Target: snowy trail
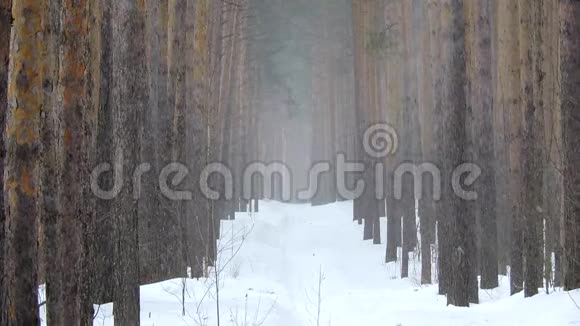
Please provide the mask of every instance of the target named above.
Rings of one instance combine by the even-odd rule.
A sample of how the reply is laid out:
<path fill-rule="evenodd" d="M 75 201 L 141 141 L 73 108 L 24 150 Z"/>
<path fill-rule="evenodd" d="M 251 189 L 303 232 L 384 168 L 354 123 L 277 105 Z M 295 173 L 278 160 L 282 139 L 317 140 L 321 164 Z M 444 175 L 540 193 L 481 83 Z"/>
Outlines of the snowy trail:
<path fill-rule="evenodd" d="M 261 212 L 256 214 L 238 213 L 235 221 L 222 221 L 222 238 L 219 243 L 222 271 L 219 276 L 220 300 L 220 325 L 245 326 L 306 326 L 317 325 L 319 271 L 323 271 L 324 279 L 321 285 L 321 302 L 320 325 L 342 326 L 483 325 L 580 325 L 580 312 L 570 297 L 580 304 L 580 292 L 560 292 L 550 295 L 541 294 L 526 300 L 521 295 L 510 297 L 508 280 L 503 278 L 499 289 L 480 292 L 481 304 L 466 308 L 447 307 L 445 298 L 437 295 L 437 285 L 423 287 L 419 286 L 420 263 L 416 258 L 410 261 L 410 279 L 398 279 L 400 264 L 383 262 L 385 247 L 361 240 L 362 230 L 350 217 L 352 204 L 347 202 L 318 207 L 261 202 Z M 151 326 L 204 325 L 217 326 L 214 276 L 204 280 L 173 280 L 141 287 L 141 325 Z M 100 307 L 94 325 L 113 325 L 111 314 L 112 308 L 110 304 Z M 382 221 L 382 241 L 386 241 L 386 222 Z M 185 303 L 182 305 L 182 284 L 186 284 Z M 184 306 L 186 314 L 182 315 Z"/>
<path fill-rule="evenodd" d="M 385 246 L 362 241 L 362 228 L 351 221 L 350 214 L 352 207 L 348 202 L 316 207 L 305 205 L 288 205 L 272 202 L 262 204 L 262 211 L 255 217 L 255 227 L 252 233 L 256 240 L 276 238 L 276 248 L 280 255 L 276 258 L 280 263 L 280 268 L 266 267 L 267 272 L 259 278 L 266 279 L 271 276 L 280 283 L 288 297 L 279 301 L 285 303 L 284 312 L 293 311 L 298 318 L 284 323 L 277 322 L 270 325 L 286 325 L 291 326 L 316 325 L 317 298 L 319 270 L 323 270 L 324 278 L 321 287 L 321 311 L 320 324 L 337 326 L 366 325 L 562 325 L 575 320 L 580 324 L 580 315 L 567 295 L 561 292 L 551 296 L 541 295 L 525 301 L 521 296 L 509 297 L 509 282 L 505 277 L 500 288 L 490 291 L 480 291 L 481 304 L 468 308 L 447 307 L 445 298 L 437 295 L 437 286 L 420 287 L 420 262 L 413 258 L 410 263 L 410 279 L 398 279 L 400 265 L 395 263 L 383 263 Z M 541 313 L 546 311 L 544 306 L 559 305 L 560 316 L 556 317 L 557 313 Z M 386 221 L 382 220 L 382 241 L 386 240 Z M 248 259 L 258 256 L 254 250 L 247 250 Z M 267 265 L 273 258 L 263 257 Z M 236 223 L 242 222 L 244 217 L 240 216 Z M 269 226 L 262 229 L 264 222 Z"/>

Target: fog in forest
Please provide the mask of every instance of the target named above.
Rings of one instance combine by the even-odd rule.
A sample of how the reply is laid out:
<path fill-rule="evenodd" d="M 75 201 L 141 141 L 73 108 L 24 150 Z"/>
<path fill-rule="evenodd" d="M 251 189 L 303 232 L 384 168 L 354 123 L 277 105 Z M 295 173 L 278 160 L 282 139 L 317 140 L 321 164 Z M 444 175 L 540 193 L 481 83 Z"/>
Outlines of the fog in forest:
<path fill-rule="evenodd" d="M 254 326 L 565 325 L 580 324 L 580 74 L 580 0 L 0 0 L 0 241 L 0 326 L 122 325 Z"/>
<path fill-rule="evenodd" d="M 312 164 L 320 159 L 334 160 L 329 151 L 334 141 L 340 139 L 343 144 L 353 137 L 352 130 L 345 129 L 346 125 L 334 125 L 333 135 L 328 138 L 329 121 L 333 119 L 342 124 L 346 114 L 354 115 L 354 76 L 353 65 L 351 4 L 345 1 L 256 1 L 256 37 L 255 48 L 260 92 L 257 96 L 257 107 L 260 113 L 259 140 L 265 162 L 280 161 L 286 164 L 292 172 L 292 183 L 296 191 L 307 188 L 308 172 Z M 347 149 L 336 147 L 336 152 Z"/>

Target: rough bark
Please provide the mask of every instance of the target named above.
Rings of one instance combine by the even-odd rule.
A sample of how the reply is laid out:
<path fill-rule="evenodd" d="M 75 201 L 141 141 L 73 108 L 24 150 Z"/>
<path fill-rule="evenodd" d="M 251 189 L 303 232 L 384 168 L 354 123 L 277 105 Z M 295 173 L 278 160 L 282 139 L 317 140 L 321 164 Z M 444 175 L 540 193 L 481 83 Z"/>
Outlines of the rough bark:
<path fill-rule="evenodd" d="M 580 157 L 580 125 L 579 106 L 580 100 L 578 90 L 580 86 L 580 44 L 578 36 L 580 32 L 580 2 L 568 0 L 561 1 L 560 13 L 562 18 L 561 45 L 562 124 L 565 168 L 564 173 L 564 188 L 566 192 L 565 205 L 565 212 L 563 224 L 564 234 L 564 251 L 563 256 L 565 260 L 564 277 L 564 288 L 570 290 L 580 288 L 580 207 L 579 203 L 580 193 L 580 175 L 578 161 Z"/>
<path fill-rule="evenodd" d="M 185 142 L 183 131 L 185 98 L 184 52 L 185 39 L 184 28 L 185 0 L 173 0 L 168 2 L 167 31 L 168 39 L 167 58 L 168 68 L 167 91 L 167 104 L 165 131 L 168 143 L 167 153 L 168 163 L 175 163 L 184 164 L 183 155 L 183 146 Z M 176 257 L 170 260 L 172 272 L 176 277 L 182 277 L 186 275 L 187 268 L 185 252 L 187 246 L 184 231 L 184 206 L 182 201 L 169 198 L 163 196 L 163 205 L 166 209 L 168 218 L 167 222 L 167 228 L 170 233 L 165 239 L 167 245 L 165 255 L 172 255 Z M 183 185 L 175 185 L 175 189 L 182 189 Z"/>
<path fill-rule="evenodd" d="M 164 167 L 173 162 L 173 153 L 175 144 L 174 137 L 174 124 L 175 92 L 174 88 L 177 77 L 176 73 L 175 32 L 171 12 L 170 1 L 160 1 L 159 6 L 160 17 L 159 28 L 159 41 L 160 53 L 158 95 L 160 136 L 158 140 L 159 165 Z M 164 193 L 158 192 L 157 200 L 161 214 L 154 220 L 157 228 L 165 231 L 158 238 L 158 260 L 161 264 L 160 279 L 169 279 L 184 276 L 186 268 L 182 255 L 173 253 L 182 253 L 182 241 L 177 204 L 168 198 Z"/>
<path fill-rule="evenodd" d="M 522 214 L 524 218 L 524 252 L 525 260 L 524 269 L 525 297 L 531 296 L 538 293 L 538 288 L 541 287 L 543 259 L 542 224 L 543 219 L 541 206 L 542 198 L 543 160 L 541 146 L 543 142 L 543 114 L 542 105 L 537 100 L 537 95 L 540 91 L 538 84 L 538 69 L 537 60 L 541 57 L 535 52 L 542 49 L 538 42 L 538 31 L 540 22 L 537 17 L 542 0 L 530 5 L 526 2 L 520 2 L 520 36 L 521 84 L 521 101 L 523 117 L 523 145 L 521 149 L 522 167 L 522 185 L 524 190 L 522 194 Z"/>
<path fill-rule="evenodd" d="M 38 164 L 40 157 L 41 142 L 40 131 L 40 115 L 42 108 L 42 97 L 36 95 L 42 93 L 42 76 L 36 72 L 41 68 L 42 61 L 41 52 L 37 51 L 42 41 L 42 28 L 43 4 L 37 1 L 22 1 L 13 1 L 12 11 L 13 25 L 10 53 L 8 88 L 7 94 L 8 102 L 4 140 L 6 151 L 4 178 L 4 193 L 6 206 L 4 283 L 2 289 L 2 296 L 5 301 L 1 311 L 2 325 L 15 326 L 39 325 L 37 301 L 37 245 L 38 187 L 40 183 L 38 179 Z"/>
<path fill-rule="evenodd" d="M 494 108 L 492 71 L 492 30 L 491 25 L 492 7 L 491 2 L 474 1 L 472 7 L 473 13 L 474 35 L 473 44 L 474 68 L 475 66 L 474 76 L 472 104 L 475 120 L 475 137 L 476 159 L 482 171 L 478 184 L 477 190 L 479 197 L 477 204 L 479 213 L 481 242 L 480 254 L 481 260 L 481 288 L 490 289 L 498 286 L 497 232 L 496 206 L 496 188 L 494 140 L 493 116 Z"/>
<path fill-rule="evenodd" d="M 561 265 L 559 261 L 561 242 L 561 222 L 563 214 L 562 136 L 560 89 L 560 25 L 559 0 L 548 0 L 545 5 L 544 12 L 546 16 L 546 25 L 543 30 L 546 50 L 545 70 L 546 69 L 544 100 L 546 164 L 544 176 L 544 201 L 546 224 L 546 239 L 544 268 L 547 290 L 549 286 L 560 287 Z"/>
<path fill-rule="evenodd" d="M 509 261 L 511 235 L 509 214 L 511 203 L 507 200 L 508 195 L 509 175 L 508 170 L 509 166 L 507 138 L 507 127 L 508 122 L 504 116 L 503 104 L 499 100 L 503 90 L 499 88 L 500 75 L 503 73 L 500 69 L 499 65 L 500 59 L 499 57 L 501 45 L 499 35 L 500 29 L 498 16 L 499 14 L 498 9 L 501 5 L 502 1 L 492 1 L 492 12 L 490 19 L 492 33 L 491 37 L 492 61 L 493 99 L 494 110 L 493 115 L 494 124 L 493 125 L 495 154 L 496 159 L 494 163 L 496 191 L 496 205 L 497 234 L 498 242 L 497 246 L 498 258 L 498 273 L 507 276 Z"/>
<path fill-rule="evenodd" d="M 238 175 L 237 168 L 237 158 L 235 153 L 236 149 L 234 142 L 238 141 L 236 133 L 237 133 L 239 124 L 235 105 L 237 94 L 236 86 L 238 82 L 238 77 L 236 70 L 239 61 L 239 57 L 238 12 L 238 4 L 234 2 L 222 4 L 222 16 L 223 26 L 220 32 L 222 48 L 221 73 L 219 84 L 220 89 L 219 94 L 217 112 L 217 117 L 218 122 L 216 131 L 217 135 L 216 152 L 218 160 L 230 166 L 234 171 L 234 175 Z M 224 208 L 218 213 L 217 220 L 235 218 L 235 213 L 238 209 L 239 187 L 235 187 L 234 192 L 234 198 L 227 200 L 221 197 L 218 201 L 219 205 Z M 219 184 L 219 189 L 224 189 L 223 180 L 216 180 Z"/>
<path fill-rule="evenodd" d="M 62 33 L 60 59 L 60 72 L 58 90 L 58 95 L 62 103 L 62 126 L 60 135 L 63 151 L 63 171 L 60 203 L 62 215 L 59 229 L 57 262 L 61 268 L 62 288 L 59 294 L 62 305 L 59 313 L 63 325 L 88 324 L 92 317 L 91 307 L 88 300 L 88 292 L 84 280 L 87 263 L 87 253 L 85 249 L 89 222 L 92 223 L 92 206 L 86 200 L 90 184 L 88 177 L 92 127 L 88 125 L 91 117 L 91 100 L 89 94 L 90 63 L 89 40 L 89 2 L 83 1 L 76 4 L 64 3 L 61 12 Z"/>
<path fill-rule="evenodd" d="M 186 161 L 185 152 L 187 139 L 186 138 L 186 77 L 185 72 L 186 20 L 186 15 L 187 4 L 186 0 L 173 0 L 169 2 L 169 22 L 170 40 L 169 51 L 170 55 L 169 59 L 171 63 L 169 74 L 169 99 L 173 100 L 172 107 L 173 111 L 172 118 L 172 161 L 186 166 Z M 172 201 L 171 204 L 177 220 L 179 249 L 178 253 L 180 261 L 179 264 L 179 276 L 186 276 L 188 263 L 187 253 L 188 247 L 188 233 L 185 211 L 186 206 L 184 201 Z M 184 182 L 175 188 L 184 189 Z M 186 187 L 188 191 L 190 187 Z"/>
<path fill-rule="evenodd" d="M 113 165 L 114 161 L 113 153 L 112 98 L 113 79 L 112 70 L 113 60 L 112 45 L 111 5 L 106 1 L 99 1 L 100 10 L 100 30 L 96 31 L 99 35 L 99 53 L 94 55 L 99 55 L 99 93 L 96 129 L 96 158 L 95 163 L 108 163 Z M 91 258 L 95 268 L 91 274 L 91 282 L 93 286 L 91 298 L 93 303 L 105 303 L 113 301 L 113 290 L 114 286 L 112 270 L 113 266 L 113 230 L 112 201 L 96 197 L 95 210 L 95 222 L 94 237 L 91 242 Z M 113 173 L 108 173 L 97 181 L 102 189 L 109 190 L 113 189 Z"/>
<path fill-rule="evenodd" d="M 61 294 L 61 278 L 60 267 L 56 259 L 58 251 L 59 199 L 59 186 L 61 175 L 61 162 L 59 134 L 60 122 L 62 112 L 57 93 L 58 89 L 59 55 L 60 9 L 60 2 L 52 2 L 44 9 L 43 28 L 44 42 L 42 52 L 44 59 L 41 72 L 43 80 L 43 112 L 44 118 L 41 123 L 42 151 L 40 174 L 41 181 L 40 188 L 39 214 L 42 227 L 42 234 L 39 234 L 42 253 L 41 263 L 44 269 L 46 286 L 46 316 L 47 324 L 62 324 L 60 313 L 62 307 Z"/>
<path fill-rule="evenodd" d="M 464 49 L 465 55 L 466 89 L 465 87 L 466 101 L 465 130 L 466 137 L 464 140 L 464 153 L 462 158 L 462 162 L 474 162 L 478 159 L 476 151 L 476 129 L 478 117 L 473 107 L 474 99 L 476 99 L 477 83 L 475 82 L 477 74 L 476 69 L 475 43 L 476 35 L 476 20 L 474 8 L 474 3 L 469 1 L 464 1 L 465 25 Z M 466 251 L 464 255 L 472 261 L 469 265 L 468 292 L 470 303 L 478 303 L 478 285 L 477 278 L 480 268 L 480 254 L 481 233 L 476 231 L 480 224 L 480 213 L 477 200 L 475 201 L 465 201 L 466 207 L 470 211 L 466 211 L 462 214 L 468 218 L 468 236 L 472 239 L 469 239 L 465 246 Z"/>
<path fill-rule="evenodd" d="M 523 225 L 520 212 L 521 177 L 520 156 L 522 140 L 521 122 L 522 118 L 520 102 L 520 88 L 512 85 L 520 85 L 519 34 L 519 1 L 497 1 L 497 16 L 498 41 L 497 52 L 497 65 L 498 69 L 497 84 L 497 108 L 503 112 L 503 117 L 506 122 L 504 126 L 508 164 L 507 175 L 509 176 L 506 200 L 509 206 L 507 219 L 509 220 L 508 226 L 511 226 L 509 251 L 510 261 L 510 290 L 512 294 L 523 290 L 523 274 L 522 229 Z"/>
<path fill-rule="evenodd" d="M 432 122 L 433 148 L 434 153 L 431 159 L 435 165 L 442 167 L 443 153 L 445 146 L 445 140 L 443 136 L 442 108 L 443 102 L 443 69 L 444 65 L 442 47 L 442 31 L 441 10 L 442 2 L 434 0 L 429 2 L 428 7 L 428 14 L 429 28 L 431 37 L 430 42 L 431 65 L 432 69 L 433 109 L 433 115 L 434 121 Z M 438 250 L 438 262 L 439 294 L 446 294 L 449 286 L 449 277 L 446 272 L 449 264 L 448 243 L 446 239 L 441 237 L 446 226 L 445 221 L 446 216 L 444 209 L 444 201 L 436 201 L 433 205 L 433 224 L 435 224 L 433 239 L 435 240 L 435 234 L 439 235 L 437 240 Z"/>
<path fill-rule="evenodd" d="M 467 140 L 470 136 L 466 129 L 468 116 L 465 89 L 467 79 L 465 45 L 465 20 L 464 3 L 460 0 L 453 0 L 443 6 L 443 22 L 448 24 L 448 33 L 444 42 L 450 46 L 445 47 L 448 71 L 444 94 L 448 112 L 446 126 L 448 143 L 446 172 L 449 173 L 469 156 L 469 150 L 466 146 Z M 451 220 L 449 237 L 451 237 L 451 265 L 452 269 L 450 289 L 447 299 L 448 304 L 459 306 L 467 306 L 477 298 L 472 296 L 473 284 L 477 284 L 477 275 L 474 268 L 475 240 L 473 230 L 475 222 L 473 214 L 473 203 L 458 197 L 451 189 L 447 189 L 443 196 L 448 196 L 449 208 L 449 216 Z M 474 290 L 477 294 L 477 285 Z"/>
<path fill-rule="evenodd" d="M 200 136 L 200 142 L 198 150 L 200 154 L 197 162 L 199 171 L 213 159 L 212 144 L 214 136 L 216 114 L 215 110 L 216 82 L 219 78 L 220 69 L 214 61 L 215 45 L 216 40 L 214 29 L 216 22 L 215 5 L 212 1 L 201 0 L 196 3 L 194 34 L 194 95 L 196 100 L 195 104 L 196 126 Z M 198 229 L 195 241 L 196 247 L 200 246 L 203 250 L 203 256 L 206 263 L 212 264 L 215 250 L 214 202 L 202 198 L 195 219 Z M 221 13 L 221 6 L 219 12 Z"/>
<path fill-rule="evenodd" d="M 141 162 L 151 164 L 151 170 L 144 175 L 141 182 L 142 186 L 139 203 L 139 250 L 140 272 L 140 284 L 146 284 L 158 282 L 164 280 L 161 276 L 161 264 L 160 260 L 158 219 L 162 212 L 158 201 L 159 191 L 157 186 L 159 174 L 161 170 L 159 153 L 160 125 L 160 109 L 159 105 L 160 91 L 160 67 L 162 62 L 166 65 L 166 58 L 162 58 L 160 50 L 162 40 L 160 39 L 161 29 L 166 30 L 166 25 L 161 25 L 161 6 L 159 1 L 146 1 L 147 10 L 146 37 L 146 48 L 148 83 L 148 90 L 150 98 L 149 104 L 144 110 L 142 121 L 143 126 L 140 132 L 141 149 L 140 156 Z"/>
<path fill-rule="evenodd" d="M 208 162 L 208 132 L 209 124 L 208 98 L 209 82 L 208 78 L 210 71 L 209 67 L 208 32 L 208 1 L 197 1 L 194 16 L 193 41 L 193 60 L 192 81 L 193 93 L 192 132 L 193 138 L 198 140 L 195 146 L 192 150 L 194 154 L 193 170 L 198 175 Z M 190 215 L 194 224 L 195 233 L 191 243 L 197 253 L 195 259 L 193 273 L 196 275 L 203 274 L 203 267 L 209 251 L 209 236 L 208 229 L 210 217 L 209 202 L 201 193 L 197 194 L 193 197 L 196 199 L 196 210 Z M 195 190 L 200 189 L 196 184 Z"/>
<path fill-rule="evenodd" d="M 146 10 L 144 1 L 128 0 L 115 1 L 112 6 L 113 42 L 113 101 L 112 105 L 115 160 L 122 163 L 124 173 L 123 180 L 125 185 L 130 184 L 139 158 L 141 144 L 139 140 L 140 122 L 140 117 L 144 109 L 148 104 L 148 90 L 146 64 L 145 34 Z M 113 212 L 115 223 L 115 262 L 114 266 L 115 284 L 115 324 L 124 325 L 139 325 L 139 315 L 140 311 L 139 296 L 138 206 L 137 201 L 133 198 L 132 187 L 123 187 L 113 203 Z"/>
<path fill-rule="evenodd" d="M 204 199 L 203 194 L 199 193 L 196 176 L 199 176 L 203 167 L 196 164 L 202 155 L 199 149 L 202 145 L 203 139 L 203 131 L 200 131 L 200 124 L 203 120 L 199 116 L 196 111 L 195 90 L 195 77 L 194 73 L 195 63 L 194 55 L 195 39 L 195 1 L 191 0 L 187 0 L 186 17 L 188 17 L 186 21 L 185 58 L 186 106 L 184 118 L 186 122 L 185 149 L 186 162 L 184 162 L 190 170 L 190 177 L 188 177 L 189 186 L 193 192 L 193 200 L 185 202 L 186 225 L 188 236 L 188 246 L 186 251 L 188 266 L 191 267 L 191 278 L 198 278 L 203 276 L 203 243 L 198 243 L 196 240 L 200 230 L 198 222 L 199 212 L 204 210 L 202 204 Z"/>
<path fill-rule="evenodd" d="M 415 1 L 402 1 L 401 12 L 402 24 L 401 37 L 402 35 L 403 77 L 402 83 L 403 91 L 403 100 L 402 123 L 399 129 L 401 142 L 400 146 L 401 156 L 401 162 L 408 162 L 415 163 L 419 157 L 420 149 L 420 135 L 418 119 L 418 92 L 416 43 L 414 35 L 416 31 L 417 22 L 415 18 L 415 13 L 419 3 Z M 411 175 L 407 174 L 403 179 L 403 185 L 402 198 L 400 199 L 401 211 L 403 216 L 402 263 L 402 277 L 408 277 L 408 253 L 414 250 L 417 242 L 417 235 L 415 201 L 415 192 L 413 179 Z"/>
<path fill-rule="evenodd" d="M 5 151 L 4 135 L 6 115 L 8 104 L 8 99 L 7 95 L 8 87 L 8 74 L 11 37 L 12 19 L 12 0 L 0 1 L 0 43 L 5 45 L 0 50 L 0 140 L 0 189 L 4 189 L 4 167 Z M 5 222 L 6 218 L 4 206 L 4 196 L 0 196 L 0 276 L 4 275 L 5 237 Z M 3 309 L 4 291 L 0 290 L 0 309 Z M 0 289 L 4 289 L 4 277 L 0 277 Z M 0 318 L 0 324 L 2 324 L 2 318 Z"/>
<path fill-rule="evenodd" d="M 446 0 L 439 3 L 440 22 L 439 31 L 440 48 L 432 46 L 432 50 L 436 53 L 440 53 L 438 65 L 441 70 L 435 74 L 441 76 L 439 80 L 441 99 L 441 106 L 434 105 L 439 118 L 435 124 L 438 128 L 437 131 L 440 147 L 437 148 L 441 156 L 437 161 L 443 174 L 448 176 L 453 168 L 453 164 L 450 160 L 447 150 L 453 146 L 452 138 L 447 135 L 448 129 L 446 112 L 450 112 L 450 100 L 451 98 L 447 92 L 450 87 L 450 72 L 452 67 L 458 63 L 450 64 L 453 60 L 450 55 L 451 41 L 451 30 L 450 23 L 451 17 L 450 0 Z M 452 241 L 451 234 L 453 234 L 452 224 L 453 218 L 450 202 L 452 194 L 449 182 L 444 182 L 442 188 L 442 196 L 437 209 L 438 260 L 439 294 L 447 294 L 449 298 L 452 294 L 452 279 L 453 275 L 452 262 Z"/>
<path fill-rule="evenodd" d="M 419 4 L 419 11 L 418 23 L 420 39 L 417 77 L 419 81 L 419 94 L 418 98 L 419 110 L 419 121 L 421 133 L 421 161 L 426 162 L 433 162 L 434 158 L 434 137 L 432 125 L 433 123 L 433 80 L 431 60 L 432 62 L 431 45 L 431 30 L 429 12 L 432 3 Z M 430 284 L 432 279 L 431 270 L 431 246 L 434 242 L 435 235 L 434 224 L 434 211 L 433 184 L 434 180 L 431 177 L 423 178 L 423 189 L 421 189 L 421 197 L 418 204 L 418 214 L 420 219 L 421 253 L 421 284 Z"/>

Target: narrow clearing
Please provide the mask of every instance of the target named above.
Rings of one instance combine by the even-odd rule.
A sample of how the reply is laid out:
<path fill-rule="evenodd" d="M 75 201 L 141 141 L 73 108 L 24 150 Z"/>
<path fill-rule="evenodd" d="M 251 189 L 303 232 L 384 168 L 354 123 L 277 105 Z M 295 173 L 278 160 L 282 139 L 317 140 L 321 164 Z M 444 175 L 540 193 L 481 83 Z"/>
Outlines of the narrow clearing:
<path fill-rule="evenodd" d="M 502 277 L 500 288 L 479 293 L 482 303 L 468 308 L 447 307 L 445 298 L 437 295 L 437 285 L 419 286 L 420 260 L 411 252 L 410 279 L 398 279 L 400 264 L 383 262 L 385 247 L 362 241 L 360 226 L 350 220 L 351 203 L 347 202 L 318 207 L 262 202 L 260 214 L 239 213 L 236 221 L 223 221 L 220 247 L 219 285 L 220 325 L 277 326 L 330 325 L 334 326 L 457 325 L 580 325 L 580 311 L 575 305 L 572 299 L 580 303 L 580 291 L 555 293 L 550 295 L 542 293 L 530 299 L 524 299 L 522 294 L 510 297 L 508 279 Z M 146 326 L 217 325 L 215 273 L 205 280 L 174 280 L 142 287 L 141 294 L 142 305 L 141 324 Z M 112 304 L 99 307 L 95 325 L 112 325 Z M 382 222 L 383 243 L 386 238 L 386 221 Z"/>

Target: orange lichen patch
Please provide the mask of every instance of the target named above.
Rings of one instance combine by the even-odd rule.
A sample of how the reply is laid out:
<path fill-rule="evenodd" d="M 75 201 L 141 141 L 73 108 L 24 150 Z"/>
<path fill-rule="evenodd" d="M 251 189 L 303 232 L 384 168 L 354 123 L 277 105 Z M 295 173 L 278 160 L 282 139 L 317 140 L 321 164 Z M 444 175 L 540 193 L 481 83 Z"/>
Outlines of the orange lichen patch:
<path fill-rule="evenodd" d="M 63 105 L 65 109 L 69 108 L 74 107 L 75 102 L 78 98 L 80 94 L 78 89 L 71 87 L 65 87 L 63 93 Z"/>
<path fill-rule="evenodd" d="M 207 66 L 206 62 L 208 43 L 208 23 L 209 1 L 205 0 L 200 0 L 197 5 L 196 22 L 194 30 L 194 57 L 198 58 L 194 67 L 194 78 L 199 81 L 203 81 L 205 77 L 205 70 Z"/>
<path fill-rule="evenodd" d="M 137 5 L 139 9 L 144 10 L 145 8 L 145 1 L 143 0 L 137 0 Z"/>
<path fill-rule="evenodd" d="M 64 10 L 65 14 L 65 40 L 63 45 L 64 57 L 62 61 L 61 80 L 62 90 L 61 88 L 64 109 L 73 109 L 81 107 L 80 103 L 86 95 L 86 89 L 85 89 L 87 65 L 86 58 L 88 47 L 87 41 L 89 34 L 89 20 L 90 12 L 88 4 L 90 2 L 83 0 L 77 1 L 67 0 Z"/>
<path fill-rule="evenodd" d="M 11 178 L 6 182 L 5 187 L 5 191 L 9 192 L 13 191 L 18 188 L 18 182 L 13 178 Z"/>
<path fill-rule="evenodd" d="M 79 80 L 83 78 L 86 70 L 86 66 L 84 63 L 80 62 L 79 49 L 69 47 L 69 48 L 65 56 L 65 61 L 67 64 L 66 71 L 67 69 L 68 74 L 67 78 L 74 80 Z"/>
<path fill-rule="evenodd" d="M 29 145 L 34 143 L 37 139 L 36 134 L 37 132 L 36 127 L 38 120 L 36 116 L 39 111 L 40 113 L 40 105 L 36 103 L 32 103 L 31 106 L 36 106 L 36 110 L 29 110 L 22 108 L 17 108 L 13 109 L 14 113 L 13 112 L 12 123 L 6 128 L 7 136 L 10 137 L 14 137 L 17 145 Z"/>
<path fill-rule="evenodd" d="M 161 1 L 160 4 L 160 23 L 163 25 L 161 26 L 166 26 L 168 21 L 168 5 L 167 1 Z"/>
<path fill-rule="evenodd" d="M 19 192 L 29 197 L 32 197 L 36 195 L 36 188 L 35 184 L 34 175 L 29 171 L 30 167 L 26 166 L 20 168 L 20 175 L 13 175 L 8 181 L 5 185 L 5 189 L 8 193 L 9 204 L 13 207 L 17 205 L 18 194 L 17 190 L 21 190 Z"/>
<path fill-rule="evenodd" d="M 73 91 L 69 88 L 65 88 L 63 92 L 63 104 L 64 108 L 67 108 L 71 106 L 72 105 L 70 105 L 73 100 L 75 95 Z"/>
<path fill-rule="evenodd" d="M 8 137 L 14 139 L 16 145 L 32 145 L 37 139 L 38 128 L 41 105 L 40 97 L 42 82 L 37 67 L 40 59 L 37 47 L 40 41 L 41 21 L 40 6 L 36 0 L 14 2 L 13 10 L 14 18 L 14 45 L 11 50 L 10 56 L 11 64 L 11 72 L 8 96 L 10 107 L 10 112 L 6 130 Z"/>
<path fill-rule="evenodd" d="M 31 197 L 35 195 L 36 193 L 34 179 L 27 167 L 23 167 L 21 170 L 20 183 L 21 188 L 20 188 L 22 193 L 26 195 Z"/>
<path fill-rule="evenodd" d="M 86 19 L 88 15 L 88 2 L 81 0 L 67 0 L 65 4 L 65 10 L 67 15 L 66 20 L 67 27 L 75 32 L 84 33 L 88 32 L 88 20 Z"/>
<path fill-rule="evenodd" d="M 72 54 L 73 50 L 71 50 L 67 56 L 66 62 L 68 63 L 66 69 L 67 73 L 66 82 L 64 83 L 63 98 L 63 104 L 65 109 L 76 105 L 79 99 L 81 99 L 84 95 L 83 85 L 84 81 L 84 75 L 86 71 L 86 66 L 79 62 L 79 58 Z"/>
<path fill-rule="evenodd" d="M 67 45 L 67 50 L 65 54 L 64 61 L 66 64 L 67 78 L 75 80 L 82 78 L 85 72 L 86 68 L 84 64 L 80 62 L 80 57 L 79 53 L 80 49 L 77 48 L 73 45 Z"/>
<path fill-rule="evenodd" d="M 12 302 L 10 302 L 8 308 L 8 315 L 9 321 L 14 322 L 16 322 L 16 305 Z"/>
<path fill-rule="evenodd" d="M 18 144 L 33 144 L 36 139 L 35 135 L 35 131 L 32 126 L 31 126 L 21 131 L 19 139 L 17 139 Z"/>
<path fill-rule="evenodd" d="M 72 143 L 72 134 L 71 130 L 67 128 L 64 133 L 64 144 L 68 149 Z"/>

